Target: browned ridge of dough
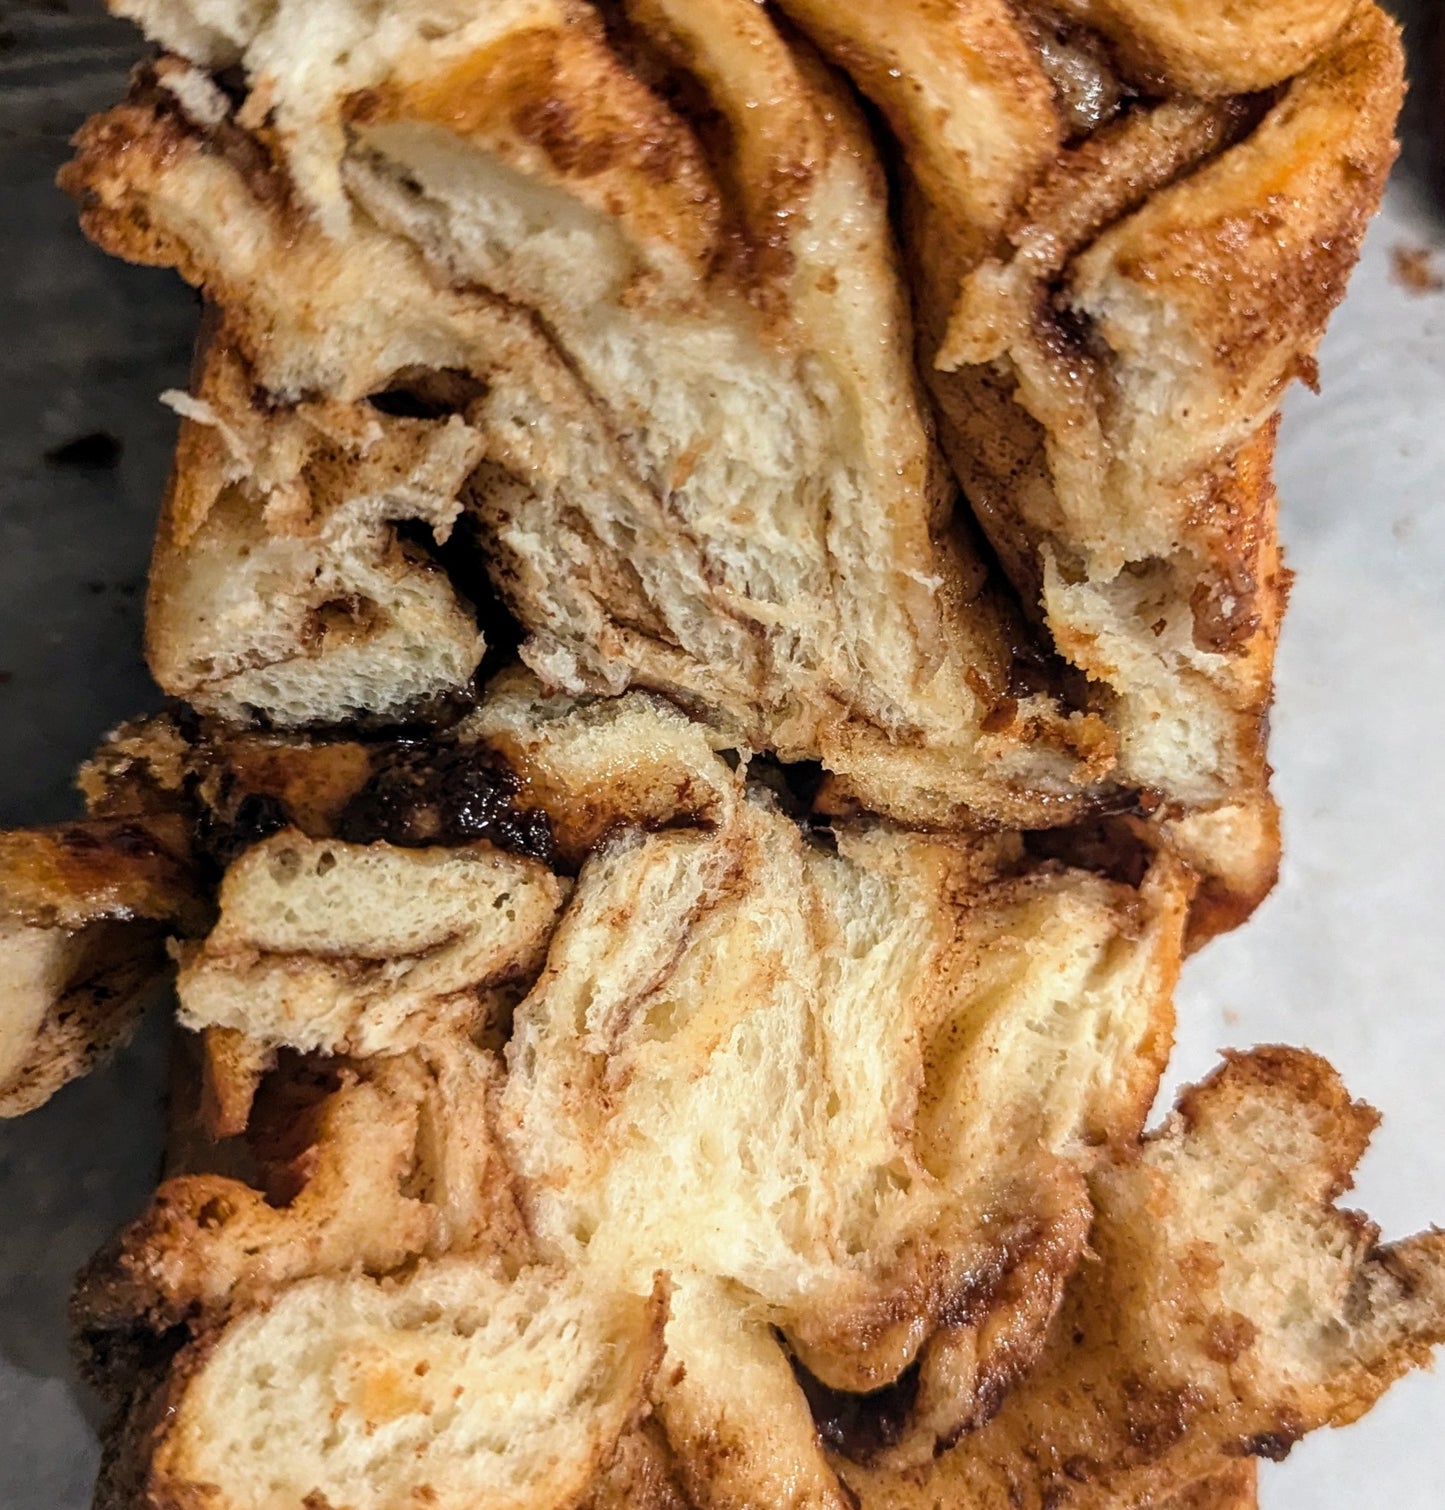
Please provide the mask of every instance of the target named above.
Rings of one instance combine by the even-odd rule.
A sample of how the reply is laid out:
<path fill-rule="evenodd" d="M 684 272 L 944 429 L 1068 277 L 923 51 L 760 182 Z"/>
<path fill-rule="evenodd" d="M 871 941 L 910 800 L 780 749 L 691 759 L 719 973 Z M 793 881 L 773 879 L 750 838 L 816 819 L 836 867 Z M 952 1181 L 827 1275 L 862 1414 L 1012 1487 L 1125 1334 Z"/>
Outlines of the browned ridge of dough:
<path fill-rule="evenodd" d="M 127 1041 L 166 971 L 167 934 L 203 929 L 210 915 L 193 864 L 189 827 L 174 814 L 154 814 L 108 817 L 0 834 L 0 967 L 7 993 L 0 1023 L 0 1117 L 16 1116 L 45 1102 L 65 1082 L 87 1072 L 105 1054 Z"/>

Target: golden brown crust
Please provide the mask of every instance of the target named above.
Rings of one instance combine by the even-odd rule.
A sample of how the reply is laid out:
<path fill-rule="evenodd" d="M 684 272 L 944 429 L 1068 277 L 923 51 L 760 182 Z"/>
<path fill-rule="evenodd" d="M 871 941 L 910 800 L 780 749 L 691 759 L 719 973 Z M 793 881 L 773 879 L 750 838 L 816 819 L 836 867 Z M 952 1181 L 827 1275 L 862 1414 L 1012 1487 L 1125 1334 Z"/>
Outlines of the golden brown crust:
<path fill-rule="evenodd" d="M 784 0 L 783 9 L 885 112 L 924 197 L 942 209 L 936 229 L 943 233 L 942 255 L 971 262 L 986 251 L 1060 147 L 1062 134 L 1051 85 L 1011 6 L 1002 0 L 966 4 L 910 0 L 880 8 L 862 0 Z"/>
<path fill-rule="evenodd" d="M 1121 278 L 1165 289 L 1194 327 L 1210 334 L 1213 364 L 1235 386 L 1226 390 L 1227 401 L 1253 389 L 1272 399 L 1287 379 L 1309 364 L 1327 318 L 1340 299 L 1398 148 L 1393 132 L 1403 95 L 1403 59 L 1397 27 L 1379 8 L 1366 3 L 1295 78 L 1250 137 L 1146 205 L 1139 213 L 1107 232 L 1083 258 L 1074 282 L 1087 309 L 1089 288 L 1108 266 Z"/>
<path fill-rule="evenodd" d="M 1228 804 L 1213 812 L 1159 821 L 1158 828 L 1167 846 L 1203 878 L 1192 906 L 1188 944 L 1191 951 L 1244 923 L 1273 888 L 1278 878 L 1282 854 L 1279 807 L 1268 790 L 1246 802 Z"/>
<path fill-rule="evenodd" d="M 1330 44 L 1360 7 L 1359 0 L 1266 0 L 1243 7 L 1232 0 L 1193 0 L 1187 4 L 1169 0 L 1060 0 L 1060 9 L 1098 29 L 1108 38 L 1115 57 L 1131 80 L 1150 92 L 1163 89 L 1207 97 L 1263 90 L 1301 72 Z"/>
<path fill-rule="evenodd" d="M 1258 1464 L 1253 1458 L 1234 1463 L 1188 1487 L 1163 1503 L 1162 1510 L 1258 1510 L 1257 1488 Z"/>
<path fill-rule="evenodd" d="M 865 1505 L 898 1510 L 962 1501 L 987 1509 L 1068 1505 L 1097 1510 L 1120 1503 L 1212 1503 L 1215 1495 L 1248 1497 L 1248 1477 L 1231 1466 L 1242 1458 L 1281 1458 L 1305 1431 L 1353 1419 L 1445 1332 L 1445 1240 L 1433 1232 L 1382 1249 L 1370 1224 L 1333 1206 L 1377 1119 L 1370 1109 L 1352 1101 L 1326 1063 L 1299 1050 L 1265 1049 L 1232 1056 L 1210 1079 L 1185 1094 L 1177 1120 L 1094 1178 L 1096 1263 L 1080 1270 L 1042 1361 L 991 1422 L 923 1472 L 890 1476 L 847 1470 Z"/>
<path fill-rule="evenodd" d="M 21 1036 L 25 1047 L 13 1055 L 7 1052 L 4 1077 L 0 1084 L 0 1118 L 19 1116 L 41 1107 L 66 1084 L 90 1072 L 129 1041 L 146 1010 L 158 1000 L 167 977 L 166 932 L 161 926 L 144 923 L 100 923 L 88 927 L 66 953 L 58 987 L 35 997 L 30 1005 L 17 989 L 10 939 L 0 938 L 0 961 L 4 961 L 10 994 L 5 1012 L 23 1017 L 23 1022 L 5 1024 L 6 1049 L 10 1051 Z"/>
<path fill-rule="evenodd" d="M 602 1475 L 584 1503 L 583 1510 L 695 1510 L 679 1482 L 675 1457 L 664 1433 L 653 1417 L 620 1439 L 613 1461 Z"/>
<path fill-rule="evenodd" d="M 181 820 L 166 815 L 142 818 L 91 819 L 48 827 L 0 832 L 0 914 L 29 927 L 75 929 L 102 918 L 189 922 L 193 927 L 205 918 L 191 867 L 189 833 Z"/>
<path fill-rule="evenodd" d="M 391 1273 L 417 1258 L 461 1248 L 519 1261 L 529 1252 L 509 1175 L 493 1145 L 490 1104 L 496 1071 L 489 1057 L 456 1043 L 353 1067 L 289 1062 L 267 1080 L 260 1100 L 244 1126 L 245 1157 L 223 1155 L 222 1162 L 249 1164 L 251 1183 L 231 1174 L 181 1173 L 162 1183 L 148 1210 L 94 1260 L 77 1284 L 72 1320 L 83 1345 L 103 1357 L 137 1327 L 160 1335 L 183 1323 L 195 1331 L 238 1311 L 263 1305 L 300 1278 L 352 1272 Z"/>
<path fill-rule="evenodd" d="M 209 909 L 193 864 L 186 824 L 174 815 L 146 813 L 0 833 L 0 956 L 7 993 L 0 1025 L 0 1116 L 15 1116 L 45 1103 L 64 1083 L 85 1073 L 128 1038 L 168 973 L 167 936 L 199 932 L 209 919 Z"/>
<path fill-rule="evenodd" d="M 664 241 L 701 270 L 716 257 L 721 215 L 718 192 L 693 131 L 654 94 L 621 67 L 592 18 L 577 10 L 567 19 L 575 24 L 510 33 L 442 71 L 404 82 L 388 82 L 347 99 L 344 112 L 360 126 L 382 126 L 400 121 L 435 125 L 497 151 L 500 156 L 552 183 L 566 184 L 585 204 L 617 218 L 638 239 Z"/>
<path fill-rule="evenodd" d="M 994 20 L 1016 29 L 1014 70 L 951 71 L 954 88 L 983 90 L 989 109 L 920 118 L 910 70 L 886 67 L 912 40 L 915 10 L 793 1 L 788 11 L 885 111 L 910 169 L 903 224 L 919 298 L 921 364 L 929 370 L 944 444 L 970 501 L 1029 610 L 1038 609 L 1059 651 L 1114 699 L 1122 772 L 1173 803 L 1161 826 L 1203 875 L 1200 939 L 1245 917 L 1269 886 L 1279 862 L 1262 743 L 1286 575 L 1278 563 L 1270 469 L 1278 392 L 1293 375 L 1311 376 L 1313 350 L 1354 259 L 1396 148 L 1391 134 L 1401 95 L 1399 36 L 1378 8 L 1339 1 L 1180 12 L 1174 6 L 1084 1 L 1065 7 L 1075 31 L 1040 12 Z M 991 165 L 1008 135 L 1001 123 L 1041 82 L 1062 89 L 1061 57 L 1099 109 L 1088 121 L 1066 115 L 1068 132 L 1033 134 L 1034 168 L 1012 183 L 1001 206 L 987 199 Z M 1163 102 L 1125 105 L 1105 55 L 1080 49 L 1078 23 L 1103 29 L 1115 61 Z M 937 168 L 951 132 L 970 141 L 946 181 Z M 947 6 L 927 12 L 933 25 L 952 24 Z M 1240 95 L 1279 82 L 1277 99 Z M 1169 725 L 1188 706 L 1193 729 Z"/>

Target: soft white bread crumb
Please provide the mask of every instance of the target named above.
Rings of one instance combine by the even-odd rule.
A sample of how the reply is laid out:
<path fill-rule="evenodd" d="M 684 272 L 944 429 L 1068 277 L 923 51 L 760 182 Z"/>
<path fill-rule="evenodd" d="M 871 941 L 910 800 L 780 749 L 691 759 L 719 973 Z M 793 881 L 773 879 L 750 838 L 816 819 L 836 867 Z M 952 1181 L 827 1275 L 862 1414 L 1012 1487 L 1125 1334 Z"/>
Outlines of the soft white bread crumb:
<path fill-rule="evenodd" d="M 313 840 L 293 830 L 274 835 L 246 851 L 227 873 L 221 888 L 219 921 L 202 943 L 186 953 L 178 982 L 181 1021 L 191 1027 L 228 1026 L 269 1044 L 360 1055 L 393 1052 L 413 1046 L 445 1024 L 473 1024 L 486 989 L 524 977 L 539 966 L 563 897 L 565 885 L 540 862 L 498 850 L 485 842 L 466 847 L 414 849 Z"/>
<path fill-rule="evenodd" d="M 926 1430 L 896 1447 L 899 1456 L 928 1458 L 1028 1356 L 1084 1243 L 1082 1171 L 1108 1142 L 1136 1135 L 1171 1040 L 1170 1003 L 1189 888 L 1165 868 L 1141 893 L 1077 872 L 1000 877 L 998 850 L 876 829 L 841 833 L 837 854 L 807 845 L 792 823 L 752 800 L 712 831 L 618 836 L 589 861 L 554 938 L 541 981 L 515 1011 L 500 1123 L 541 1251 L 589 1263 L 636 1290 L 659 1264 L 737 1285 L 826 1384 L 855 1391 L 879 1388 L 936 1347 L 953 1349 L 952 1385 Z M 996 1277 L 965 1307 L 981 1273 Z M 966 1374 L 956 1364 L 962 1346 L 973 1348 Z"/>
<path fill-rule="evenodd" d="M 202 1493 L 217 1510 L 293 1510 L 321 1504 L 367 1510 L 426 1504 L 440 1510 L 565 1510 L 576 1503 L 641 1408 L 658 1355 L 664 1299 L 600 1295 L 581 1272 L 528 1267 L 513 1277 L 484 1260 L 450 1259 L 422 1265 L 410 1277 L 380 1282 L 361 1277 L 310 1279 L 288 1289 L 270 1308 L 241 1317 L 178 1362 L 148 1486 L 152 1503 L 179 1504 Z"/>
<path fill-rule="evenodd" d="M 1102 1166 L 1090 1177 L 1096 1215 L 1091 1241 L 1100 1261 L 1081 1267 L 1039 1365 L 986 1427 L 966 1437 L 922 1476 L 845 1470 L 867 1510 L 930 1510 L 942 1503 L 1044 1510 L 1065 1493 L 1080 1510 L 1107 1510 L 1180 1496 L 1242 1456 L 1281 1459 L 1304 1432 L 1356 1419 L 1404 1370 L 1428 1361 L 1430 1347 L 1445 1339 L 1445 1234 L 1435 1231 L 1385 1246 L 1368 1220 L 1335 1205 L 1377 1119 L 1368 1108 L 1351 1101 L 1333 1071 L 1317 1057 L 1297 1050 L 1268 1048 L 1232 1056 L 1212 1078 L 1184 1094 L 1178 1114 L 1136 1152 Z"/>
<path fill-rule="evenodd" d="M 257 709 L 281 725 L 336 723 L 357 716 L 398 717 L 467 685 L 485 647 L 470 609 L 420 545 L 400 540 L 395 526 L 410 521 L 444 542 L 461 508 L 456 495 L 482 453 L 481 439 L 457 417 L 429 421 L 317 403 L 266 415 L 236 354 L 217 338 L 204 345 L 194 395 L 173 398 L 184 417 L 175 466 L 153 554 L 147 612 L 147 644 L 152 670 L 164 688 L 210 713 L 245 722 Z"/>

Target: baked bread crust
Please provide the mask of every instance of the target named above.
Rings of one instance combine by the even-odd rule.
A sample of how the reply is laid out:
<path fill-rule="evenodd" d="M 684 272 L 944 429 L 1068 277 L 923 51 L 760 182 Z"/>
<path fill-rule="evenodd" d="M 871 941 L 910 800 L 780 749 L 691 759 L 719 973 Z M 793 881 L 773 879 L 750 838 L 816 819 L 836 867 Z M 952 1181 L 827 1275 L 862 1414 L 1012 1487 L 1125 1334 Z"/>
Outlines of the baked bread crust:
<path fill-rule="evenodd" d="M 204 927 L 208 911 L 191 862 L 190 836 L 183 821 L 160 815 L 101 819 L 0 833 L 0 971 L 7 992 L 0 1024 L 0 1117 L 15 1116 L 36 1108 L 129 1039 L 147 1004 L 156 997 L 168 977 L 167 936 Z"/>
<path fill-rule="evenodd" d="M 1217 7 L 1186 28 L 1167 7 L 1080 1 L 1053 17 L 1026 7 L 786 3 L 786 29 L 746 0 L 641 0 L 606 11 L 537 0 L 419 29 L 398 6 L 367 22 L 341 0 L 327 9 L 328 39 L 292 46 L 290 11 L 124 6 L 170 49 L 123 106 L 87 126 L 65 178 L 91 235 L 121 256 L 176 265 L 218 308 L 155 562 L 151 641 L 157 676 L 207 709 L 297 723 L 404 712 L 464 686 L 481 650 L 460 596 L 393 533 L 397 519 L 424 522 L 441 541 L 464 510 L 495 588 L 524 627 L 523 659 L 552 686 L 574 693 L 650 685 L 708 713 L 735 742 L 826 765 L 841 799 L 927 827 L 1045 827 L 1135 801 L 1208 880 L 1197 938 L 1245 916 L 1273 882 L 1279 850 L 1262 735 L 1286 576 L 1278 561 L 1270 467 L 1278 392 L 1309 363 L 1391 162 L 1401 82 L 1396 32 L 1375 7 L 1279 0 L 1240 22 Z M 902 263 L 892 246 L 883 178 L 864 122 L 797 32 L 829 54 L 888 118 L 905 165 Z M 1019 615 L 975 548 L 913 367 L 914 340 L 948 461 L 1054 663 L 1040 663 Z M 247 82 L 234 103 L 207 73 L 240 64 Z M 288 584 L 269 600 L 250 585 L 252 570 Z M 232 601 L 211 590 L 223 563 Z"/>

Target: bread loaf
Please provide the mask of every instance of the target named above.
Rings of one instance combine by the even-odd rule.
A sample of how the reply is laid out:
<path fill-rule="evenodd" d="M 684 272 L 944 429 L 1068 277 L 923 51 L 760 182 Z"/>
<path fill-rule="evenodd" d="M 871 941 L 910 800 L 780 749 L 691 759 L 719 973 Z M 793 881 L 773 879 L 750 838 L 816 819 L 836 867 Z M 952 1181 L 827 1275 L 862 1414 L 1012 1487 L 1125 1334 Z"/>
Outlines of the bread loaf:
<path fill-rule="evenodd" d="M 147 650 L 172 709 L 117 730 L 83 773 L 85 823 L 0 838 L 0 946 L 21 989 L 0 1041 L 0 1111 L 33 1104 L 132 1021 L 142 982 L 175 958 L 183 1063 L 171 1164 L 150 1205 L 85 1271 L 74 1304 L 83 1366 L 113 1406 L 98 1506 L 203 1510 L 1252 1510 L 1258 1461 L 1359 1414 L 1445 1335 L 1445 1239 L 1433 1231 L 1394 1245 L 1337 1204 L 1375 1120 L 1321 1060 L 1289 1048 L 1233 1055 L 1150 1134 L 1186 949 L 1242 920 L 1272 885 L 1280 847 L 1263 734 L 1285 592 L 1271 471 L 1281 392 L 1312 360 L 1388 171 L 1402 85 L 1397 30 L 1369 0 L 1175 6 L 1143 0 L 597 0 L 113 0 L 160 45 L 122 104 L 87 125 L 64 177 L 93 239 L 122 257 L 176 267 L 208 306 L 152 563 Z"/>

